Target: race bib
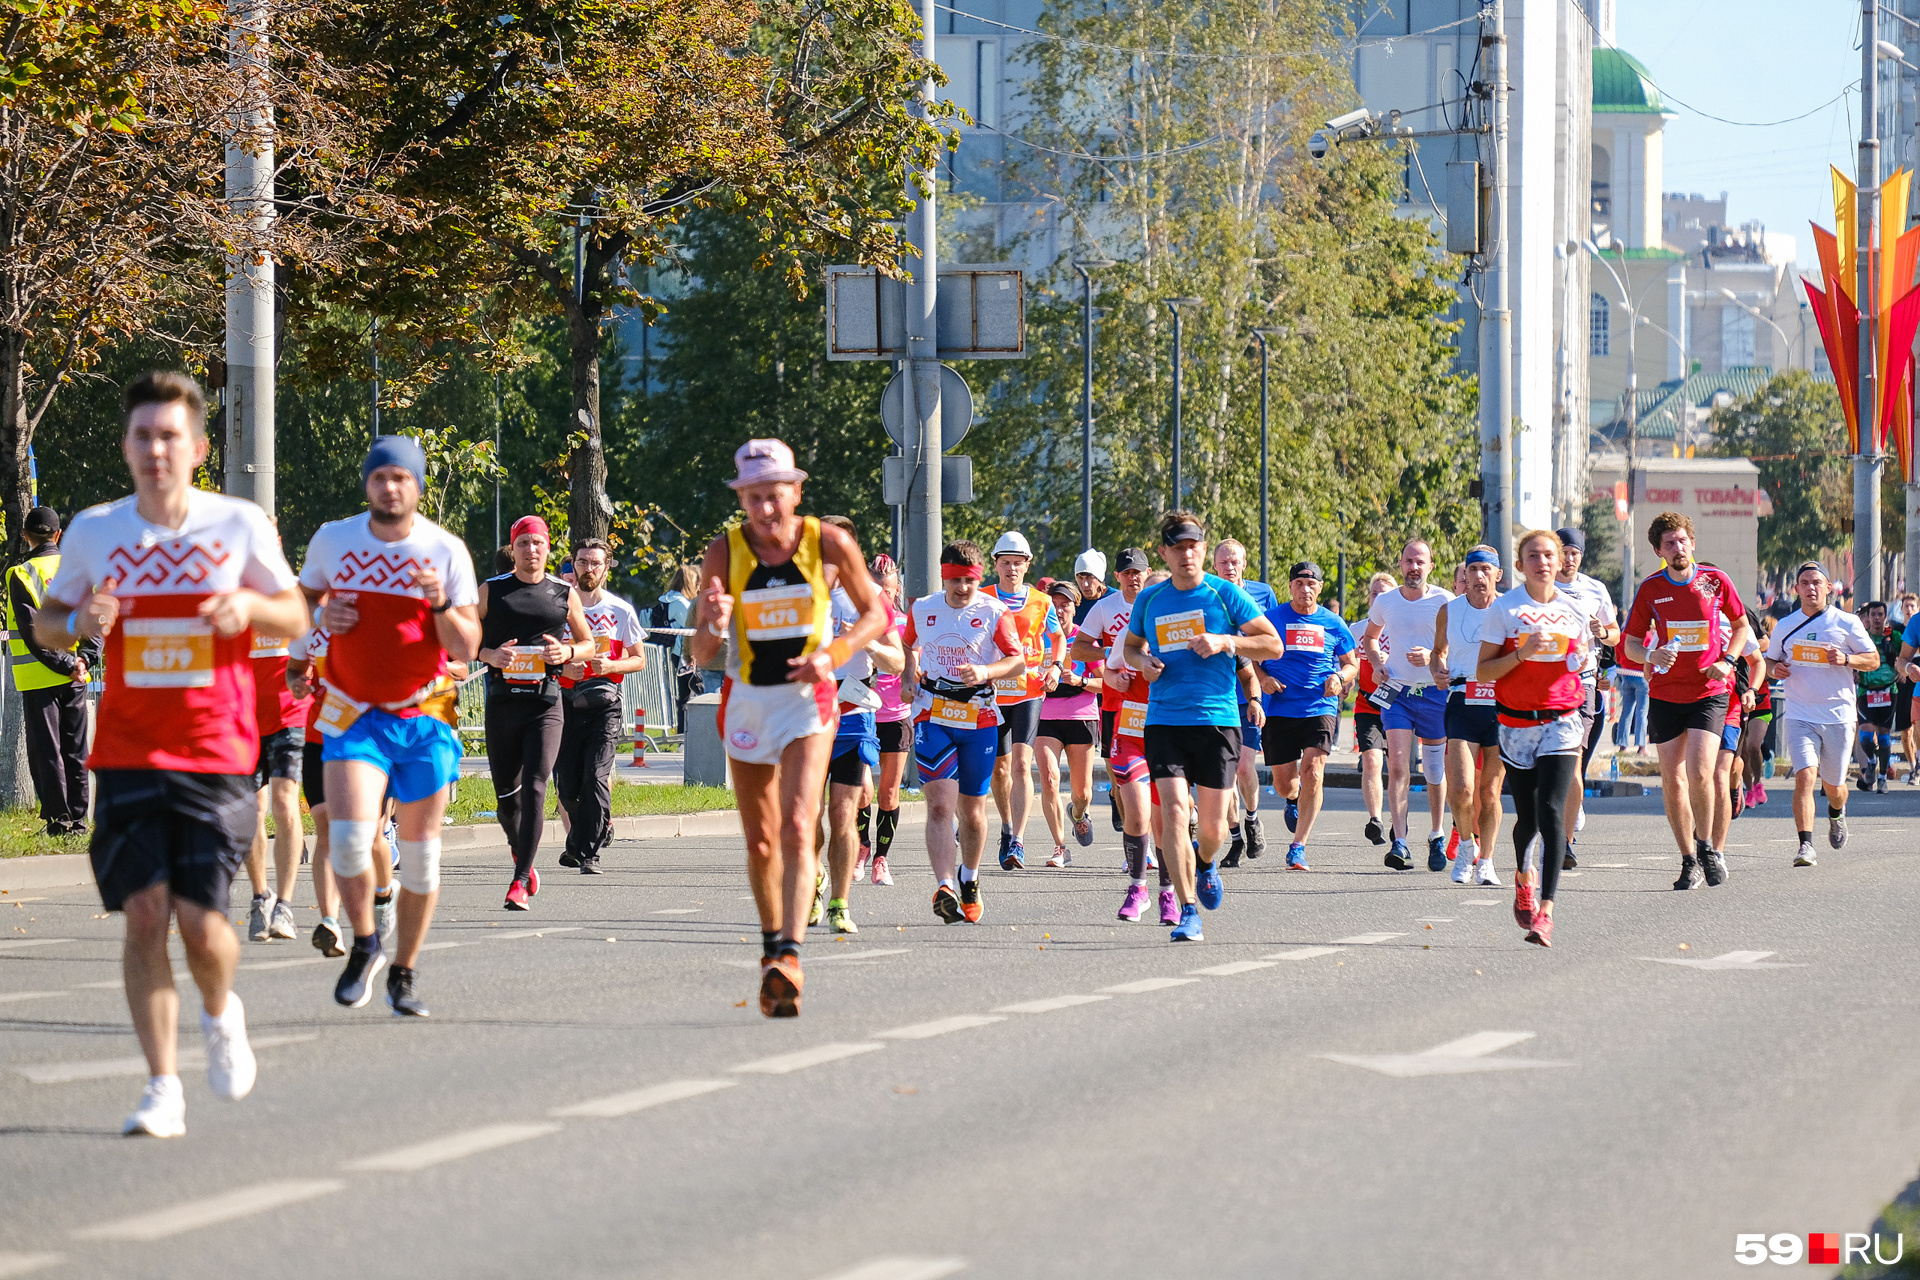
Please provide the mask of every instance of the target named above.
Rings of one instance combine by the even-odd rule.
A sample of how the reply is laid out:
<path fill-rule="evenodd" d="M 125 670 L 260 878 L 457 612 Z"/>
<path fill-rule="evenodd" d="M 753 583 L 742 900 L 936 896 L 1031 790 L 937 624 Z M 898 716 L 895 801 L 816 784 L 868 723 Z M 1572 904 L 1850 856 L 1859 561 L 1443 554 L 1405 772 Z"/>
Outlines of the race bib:
<path fill-rule="evenodd" d="M 1296 622 L 1288 625 L 1285 632 L 1284 641 L 1285 649 L 1290 652 L 1301 652 L 1324 654 L 1326 647 L 1326 635 L 1324 626 Z"/>
<path fill-rule="evenodd" d="M 123 623 L 124 682 L 130 688 L 205 688 L 213 682 L 213 629 L 209 622 L 196 618 L 132 618 Z"/>
<path fill-rule="evenodd" d="M 523 646 L 513 646 L 508 649 L 509 663 L 501 672 L 504 679 L 515 682 L 538 682 L 546 679 L 546 665 L 542 657 L 543 649 L 539 647 Z"/>
<path fill-rule="evenodd" d="M 768 641 L 811 636 L 814 630 L 814 602 L 811 584 L 804 583 L 746 591 L 741 595 L 740 606 L 744 633 L 748 641 Z"/>
<path fill-rule="evenodd" d="M 323 736 L 338 737 L 349 729 L 368 708 L 369 704 L 351 699 L 330 685 L 326 690 L 324 699 L 315 720 L 315 726 Z"/>
<path fill-rule="evenodd" d="M 1123 702 L 1117 714 L 1115 729 L 1116 735 L 1139 739 L 1144 739 L 1144 733 L 1147 704 L 1136 702 Z"/>
<path fill-rule="evenodd" d="M 1538 662 L 1563 662 L 1571 647 L 1571 637 L 1550 631 L 1537 634 L 1539 638 L 1539 647 L 1526 660 Z"/>
<path fill-rule="evenodd" d="M 996 679 L 993 683 L 997 694 L 1022 699 L 1026 697 L 1029 691 L 1028 678 L 1023 673 Z"/>
<path fill-rule="evenodd" d="M 1869 708 L 1892 707 L 1892 690 L 1870 690 L 1867 695 L 1867 704 Z"/>
<path fill-rule="evenodd" d="M 1491 706 L 1496 705 L 1495 686 L 1493 682 L 1470 681 L 1465 687 L 1465 703 L 1470 706 Z"/>
<path fill-rule="evenodd" d="M 613 636 L 597 634 L 592 637 L 593 647 L 593 656 L 610 661 L 613 657 Z"/>
<path fill-rule="evenodd" d="M 969 701 L 961 701 L 935 696 L 932 702 L 929 719 L 929 723 L 951 728 L 969 730 L 978 728 L 980 709 L 976 703 Z"/>
<path fill-rule="evenodd" d="M 1709 620 L 1693 620 L 1691 621 L 1677 621 L 1668 623 L 1669 640 L 1675 639 L 1679 642 L 1677 648 L 1681 651 L 1703 652 L 1708 648 Z"/>
<path fill-rule="evenodd" d="M 1790 661 L 1805 662 L 1812 664 L 1827 664 L 1829 655 L 1825 646 L 1814 642 L 1793 641 L 1790 647 Z"/>
<path fill-rule="evenodd" d="M 1159 616 L 1154 622 L 1158 653 L 1186 650 L 1190 641 L 1205 633 L 1204 610 L 1190 610 Z"/>
<path fill-rule="evenodd" d="M 289 638 L 264 635 L 254 631 L 249 654 L 250 659 L 261 659 L 289 657 Z"/>

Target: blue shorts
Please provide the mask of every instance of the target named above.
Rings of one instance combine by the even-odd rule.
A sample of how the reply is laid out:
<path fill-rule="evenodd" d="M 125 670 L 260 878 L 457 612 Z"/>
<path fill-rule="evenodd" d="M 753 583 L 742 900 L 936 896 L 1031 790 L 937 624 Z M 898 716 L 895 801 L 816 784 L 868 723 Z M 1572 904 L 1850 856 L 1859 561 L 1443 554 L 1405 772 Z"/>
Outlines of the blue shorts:
<path fill-rule="evenodd" d="M 451 726 L 429 714 L 402 718 L 377 709 L 368 709 L 340 736 L 323 736 L 322 757 L 323 761 L 352 760 L 367 762 L 382 770 L 389 777 L 389 793 L 402 804 L 417 802 L 445 789 L 457 779 L 461 754 L 457 734 Z"/>
<path fill-rule="evenodd" d="M 1467 742 L 1478 748 L 1499 747 L 1499 726 L 1496 707 L 1491 705 L 1467 705 L 1465 692 L 1455 692 L 1448 697 L 1444 718 L 1446 737 Z"/>
<path fill-rule="evenodd" d="M 971 797 L 985 796 L 990 792 L 998 741 L 998 725 L 970 729 L 959 729 L 922 722 L 915 727 L 914 749 L 922 784 L 936 780 L 957 780 L 960 794 Z"/>
<path fill-rule="evenodd" d="M 1435 686 L 1428 685 L 1401 693 L 1382 713 L 1382 725 L 1387 730 L 1412 730 L 1422 741 L 1439 741 L 1447 736 L 1445 722 L 1446 692 Z"/>
<path fill-rule="evenodd" d="M 1246 704 L 1242 709 L 1242 749 L 1251 750 L 1258 754 L 1262 752 L 1262 729 L 1252 724 L 1250 718 L 1250 704 Z"/>
<path fill-rule="evenodd" d="M 1723 726 L 1721 736 L 1721 749 L 1730 753 L 1737 753 L 1742 733 L 1742 726 L 1737 724 L 1728 724 Z"/>

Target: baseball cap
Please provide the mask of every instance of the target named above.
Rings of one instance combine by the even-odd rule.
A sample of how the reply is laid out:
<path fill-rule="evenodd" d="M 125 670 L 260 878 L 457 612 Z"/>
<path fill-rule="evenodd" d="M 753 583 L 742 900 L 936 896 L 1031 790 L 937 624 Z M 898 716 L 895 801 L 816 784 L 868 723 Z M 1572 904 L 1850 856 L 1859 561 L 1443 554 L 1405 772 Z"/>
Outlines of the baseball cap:
<path fill-rule="evenodd" d="M 1184 521 L 1163 532 L 1162 545 L 1170 547 L 1184 541 L 1204 541 L 1206 535 L 1198 525 L 1190 521 Z"/>
<path fill-rule="evenodd" d="M 1296 579 L 1310 579 L 1316 581 L 1324 582 L 1324 574 L 1320 567 L 1317 563 L 1309 560 L 1303 560 L 1294 564 L 1289 571 L 1288 577 L 1289 581 Z"/>
<path fill-rule="evenodd" d="M 23 532 L 34 534 L 51 534 L 60 532 L 62 526 L 59 515 L 53 508 L 45 506 L 36 506 L 27 513 L 23 525 Z"/>
<path fill-rule="evenodd" d="M 1125 548 L 1119 552 L 1115 566 L 1115 572 L 1138 571 L 1149 571 L 1150 565 L 1146 552 L 1138 548 Z"/>

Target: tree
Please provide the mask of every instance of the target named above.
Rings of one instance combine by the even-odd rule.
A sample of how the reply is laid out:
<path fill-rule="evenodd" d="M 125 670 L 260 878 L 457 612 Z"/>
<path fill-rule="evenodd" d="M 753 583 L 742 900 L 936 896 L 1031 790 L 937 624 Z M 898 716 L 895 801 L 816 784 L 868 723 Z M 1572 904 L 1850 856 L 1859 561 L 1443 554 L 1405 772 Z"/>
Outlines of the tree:
<path fill-rule="evenodd" d="M 1787 570 L 1822 551 L 1847 544 L 1841 520 L 1851 517 L 1852 493 L 1843 419 L 1836 389 L 1797 369 L 1780 373 L 1755 395 L 1714 412 L 1712 450 L 1721 456 L 1749 456 L 1760 470 L 1759 484 L 1772 502 L 1772 514 L 1758 519 L 1758 561 L 1763 574 Z"/>

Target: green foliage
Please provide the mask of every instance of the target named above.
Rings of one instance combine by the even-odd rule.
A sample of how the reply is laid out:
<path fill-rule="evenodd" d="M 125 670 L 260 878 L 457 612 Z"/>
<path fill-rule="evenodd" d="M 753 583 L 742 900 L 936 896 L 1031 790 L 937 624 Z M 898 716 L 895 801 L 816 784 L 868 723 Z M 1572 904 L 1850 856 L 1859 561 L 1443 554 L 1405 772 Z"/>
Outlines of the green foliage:
<path fill-rule="evenodd" d="M 1605 584 L 1616 603 L 1620 597 L 1622 569 L 1622 522 L 1616 518 L 1613 498 L 1589 500 L 1583 508 L 1582 527 L 1586 535 L 1587 543 L 1580 570 Z"/>
<path fill-rule="evenodd" d="M 1759 484 L 1772 501 L 1772 514 L 1758 519 L 1758 560 L 1762 574 L 1783 571 L 1825 550 L 1845 546 L 1851 537 L 1843 532 L 1842 520 L 1852 514 L 1852 491 L 1844 425 L 1835 387 L 1814 381 L 1805 371 L 1789 370 L 1774 377 L 1760 393 L 1714 412 L 1712 450 L 1721 456 L 1749 456 L 1759 469 Z"/>

